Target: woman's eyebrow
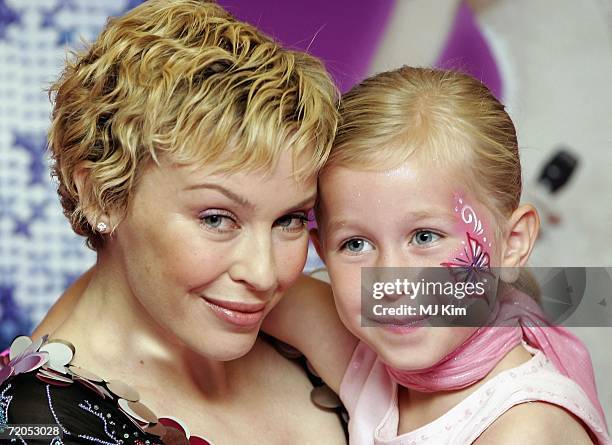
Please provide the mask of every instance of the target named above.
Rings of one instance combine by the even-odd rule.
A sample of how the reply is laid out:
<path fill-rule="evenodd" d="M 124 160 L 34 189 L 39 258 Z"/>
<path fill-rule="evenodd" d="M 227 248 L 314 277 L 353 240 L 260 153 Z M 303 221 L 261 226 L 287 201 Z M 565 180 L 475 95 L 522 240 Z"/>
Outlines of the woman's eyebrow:
<path fill-rule="evenodd" d="M 184 190 L 212 189 L 221 193 L 231 200 L 242 206 L 247 208 L 250 210 L 256 210 L 256 205 L 251 202 L 247 199 L 228 189 L 218 184 L 210 183 L 201 183 L 186 187 Z M 292 206 L 285 213 L 292 211 L 301 209 L 307 205 L 312 206 L 316 198 L 316 194 L 314 194 Z"/>
<path fill-rule="evenodd" d="M 312 195 L 301 201 L 295 205 L 291 206 L 290 209 L 285 212 L 286 213 L 292 211 L 303 209 L 305 207 L 311 207 L 313 206 L 316 199 L 316 193 Z"/>
<path fill-rule="evenodd" d="M 245 198 L 226 188 L 218 184 L 208 183 L 200 183 L 185 188 L 185 190 L 210 189 L 215 190 L 221 193 L 231 200 L 244 207 L 254 210 L 256 206 Z"/>

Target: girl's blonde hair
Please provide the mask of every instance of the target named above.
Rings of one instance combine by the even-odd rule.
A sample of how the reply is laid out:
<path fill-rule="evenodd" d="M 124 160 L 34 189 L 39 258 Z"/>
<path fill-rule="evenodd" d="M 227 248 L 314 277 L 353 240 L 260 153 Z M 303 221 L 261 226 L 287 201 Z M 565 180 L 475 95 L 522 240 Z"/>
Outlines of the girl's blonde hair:
<path fill-rule="evenodd" d="M 401 165 L 414 153 L 419 155 L 419 159 L 454 163 L 462 173 L 469 187 L 496 217 L 508 216 L 518 207 L 521 193 L 521 169 L 515 128 L 504 107 L 480 81 L 459 72 L 405 66 L 396 70 L 382 73 L 366 79 L 343 96 L 340 107 L 340 124 L 332 151 L 324 169 L 339 165 L 355 169 L 372 170 L 391 168 Z"/>
<path fill-rule="evenodd" d="M 61 77 L 49 90 L 54 101 L 53 120 L 49 135 L 51 155 L 54 161 L 53 173 L 59 181 L 58 191 L 64 211 L 76 232 L 87 237 L 89 246 L 95 250 L 103 246 L 103 238 L 88 223 L 111 209 L 124 216 L 132 192 L 146 163 L 165 155 L 173 163 L 200 163 L 205 166 L 213 161 L 220 171 L 271 170 L 283 152 L 292 151 L 296 178 L 302 179 L 316 174 L 327 159 L 337 124 L 336 89 L 320 61 L 307 54 L 284 49 L 252 26 L 238 21 L 213 2 L 198 0 L 149 0 L 121 17 L 111 19 L 97 40 L 84 52 L 74 54 Z M 72 177 L 84 160 L 89 170 L 80 194 Z"/>

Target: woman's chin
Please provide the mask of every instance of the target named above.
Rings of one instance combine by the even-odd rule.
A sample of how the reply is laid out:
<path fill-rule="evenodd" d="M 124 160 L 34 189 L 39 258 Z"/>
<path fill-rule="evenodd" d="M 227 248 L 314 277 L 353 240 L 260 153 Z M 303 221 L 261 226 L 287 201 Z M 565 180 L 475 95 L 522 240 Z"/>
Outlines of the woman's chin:
<path fill-rule="evenodd" d="M 229 361 L 241 358 L 247 354 L 253 347 L 257 338 L 257 331 L 250 333 L 244 333 L 238 334 L 234 333 L 224 335 L 215 342 L 208 342 L 198 345 L 196 351 L 198 354 L 211 360 L 220 361 Z"/>

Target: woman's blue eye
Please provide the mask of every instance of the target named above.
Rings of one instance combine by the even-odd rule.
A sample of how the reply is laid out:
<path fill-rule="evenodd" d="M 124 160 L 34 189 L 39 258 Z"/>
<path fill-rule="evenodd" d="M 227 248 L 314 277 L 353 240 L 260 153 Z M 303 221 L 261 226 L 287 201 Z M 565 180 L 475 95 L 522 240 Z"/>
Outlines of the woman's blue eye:
<path fill-rule="evenodd" d="M 423 230 L 422 231 L 418 231 L 414 234 L 413 239 L 414 243 L 418 245 L 424 245 L 429 244 L 441 238 L 439 235 L 431 231 Z"/>
<path fill-rule="evenodd" d="M 202 219 L 203 223 L 204 222 L 211 227 L 216 228 L 218 228 L 221 224 L 223 220 L 223 217 L 219 215 L 211 215 L 203 218 Z"/>
<path fill-rule="evenodd" d="M 293 232 L 302 230 L 306 227 L 308 220 L 307 216 L 303 214 L 290 214 L 282 217 L 276 220 L 275 225 L 279 226 L 284 230 Z"/>
<path fill-rule="evenodd" d="M 369 242 L 363 239 L 358 238 L 354 238 L 347 241 L 341 246 L 341 250 L 345 250 L 351 253 L 361 253 L 366 251 L 370 251 L 374 249 L 373 245 Z"/>
<path fill-rule="evenodd" d="M 238 227 L 235 221 L 229 216 L 217 213 L 211 213 L 211 214 L 199 216 L 203 225 L 208 229 L 218 232 L 224 232 L 232 230 Z"/>

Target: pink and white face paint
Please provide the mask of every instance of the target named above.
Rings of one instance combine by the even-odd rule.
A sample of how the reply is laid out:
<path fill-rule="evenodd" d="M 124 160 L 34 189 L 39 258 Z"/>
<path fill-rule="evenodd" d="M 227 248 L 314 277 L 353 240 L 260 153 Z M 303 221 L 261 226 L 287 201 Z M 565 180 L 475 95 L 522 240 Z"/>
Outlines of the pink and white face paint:
<path fill-rule="evenodd" d="M 490 236 L 487 236 L 488 231 L 482 218 L 472 206 L 465 201 L 462 194 L 456 193 L 454 196 L 454 205 L 453 210 L 457 217 L 457 228 L 458 232 L 465 233 L 465 239 L 461 241 L 462 249 L 458 249 L 449 261 L 443 262 L 440 265 L 445 267 L 464 268 L 470 271 L 490 272 L 490 250 L 492 247 L 492 240 Z"/>

